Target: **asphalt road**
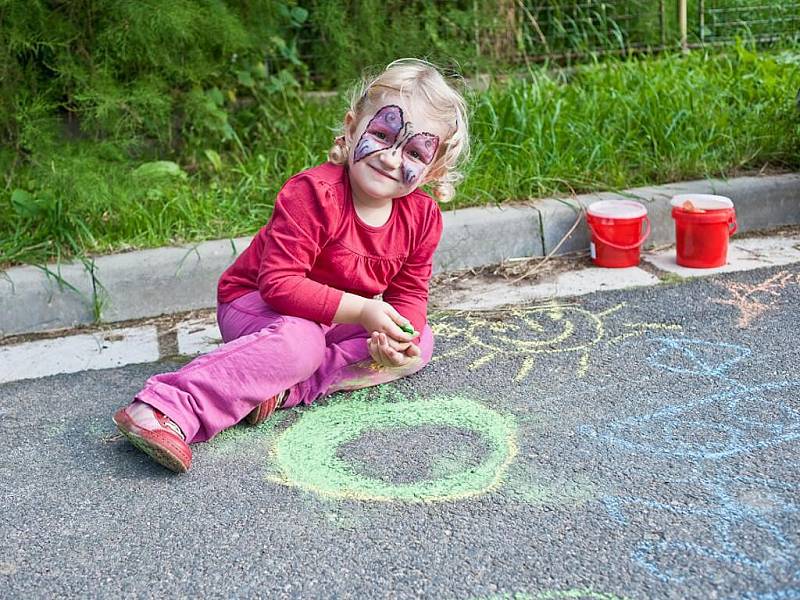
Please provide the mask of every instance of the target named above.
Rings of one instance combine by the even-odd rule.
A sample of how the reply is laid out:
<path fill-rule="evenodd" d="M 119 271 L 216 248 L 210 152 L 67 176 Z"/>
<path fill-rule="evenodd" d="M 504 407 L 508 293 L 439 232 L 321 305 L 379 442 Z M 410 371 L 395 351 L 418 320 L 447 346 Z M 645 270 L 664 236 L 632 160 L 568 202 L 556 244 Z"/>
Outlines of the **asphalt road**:
<path fill-rule="evenodd" d="M 285 411 L 259 428 L 235 427 L 206 444 L 195 445 L 193 470 L 179 477 L 164 470 L 117 436 L 110 417 L 152 374 L 176 368 L 176 363 L 156 363 L 0 385 L 0 594 L 4 597 L 178 597 L 543 599 L 694 598 L 785 600 L 800 598 L 800 372 L 799 264 L 618 292 L 602 292 L 559 304 L 492 313 L 436 314 L 437 359 L 417 375 L 395 384 L 335 396 L 313 408 Z"/>

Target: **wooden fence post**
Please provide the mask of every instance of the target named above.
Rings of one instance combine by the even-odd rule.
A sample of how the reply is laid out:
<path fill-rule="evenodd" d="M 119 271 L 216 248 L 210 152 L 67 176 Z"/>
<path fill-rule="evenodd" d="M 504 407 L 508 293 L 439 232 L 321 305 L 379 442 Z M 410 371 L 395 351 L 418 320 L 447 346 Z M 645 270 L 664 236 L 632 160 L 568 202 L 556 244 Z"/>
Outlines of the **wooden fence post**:
<path fill-rule="evenodd" d="M 705 4 L 704 0 L 699 0 L 698 4 L 699 22 L 699 33 L 701 45 L 704 45 L 705 39 L 705 31 L 704 33 L 705 25 Z"/>
<path fill-rule="evenodd" d="M 687 54 L 688 50 L 687 21 L 687 0 L 678 0 L 678 12 L 680 32 L 680 40 L 682 51 Z"/>

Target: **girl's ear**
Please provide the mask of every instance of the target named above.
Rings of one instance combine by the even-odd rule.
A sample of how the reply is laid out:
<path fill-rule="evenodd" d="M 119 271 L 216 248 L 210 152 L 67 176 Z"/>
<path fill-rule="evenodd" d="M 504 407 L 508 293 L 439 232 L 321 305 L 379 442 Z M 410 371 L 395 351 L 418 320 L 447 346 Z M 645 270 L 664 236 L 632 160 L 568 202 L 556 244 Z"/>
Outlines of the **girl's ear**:
<path fill-rule="evenodd" d="M 355 135 L 356 120 L 353 111 L 347 111 L 344 121 L 344 135 L 347 146 L 351 146 Z"/>

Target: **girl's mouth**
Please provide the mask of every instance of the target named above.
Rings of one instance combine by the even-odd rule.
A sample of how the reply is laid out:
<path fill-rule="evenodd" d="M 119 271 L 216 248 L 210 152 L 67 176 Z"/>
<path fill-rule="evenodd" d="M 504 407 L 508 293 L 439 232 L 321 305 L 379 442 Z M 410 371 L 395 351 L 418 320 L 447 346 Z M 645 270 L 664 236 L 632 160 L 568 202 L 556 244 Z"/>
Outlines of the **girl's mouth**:
<path fill-rule="evenodd" d="M 368 163 L 367 163 L 370 168 L 377 172 L 381 175 L 393 181 L 397 181 L 398 180 L 386 172 Z"/>

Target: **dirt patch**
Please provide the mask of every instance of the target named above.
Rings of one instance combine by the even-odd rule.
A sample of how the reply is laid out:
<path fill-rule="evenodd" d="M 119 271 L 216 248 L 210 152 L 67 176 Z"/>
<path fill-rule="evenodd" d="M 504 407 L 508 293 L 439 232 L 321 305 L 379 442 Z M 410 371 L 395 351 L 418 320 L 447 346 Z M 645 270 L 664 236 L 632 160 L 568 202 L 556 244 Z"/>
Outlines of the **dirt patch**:
<path fill-rule="evenodd" d="M 800 224 L 796 225 L 788 225 L 777 228 L 754 231 L 749 231 L 735 234 L 734 239 L 752 238 L 771 237 L 792 237 L 800 235 Z"/>
<path fill-rule="evenodd" d="M 458 296 L 468 290 L 473 290 L 482 283 L 490 284 L 502 281 L 512 284 L 517 283 L 528 285 L 551 280 L 560 273 L 578 270 L 593 266 L 587 250 L 548 258 L 543 256 L 512 258 L 496 264 L 438 274 L 431 279 L 429 299 L 431 309 L 442 309 L 450 304 L 454 296 Z"/>

